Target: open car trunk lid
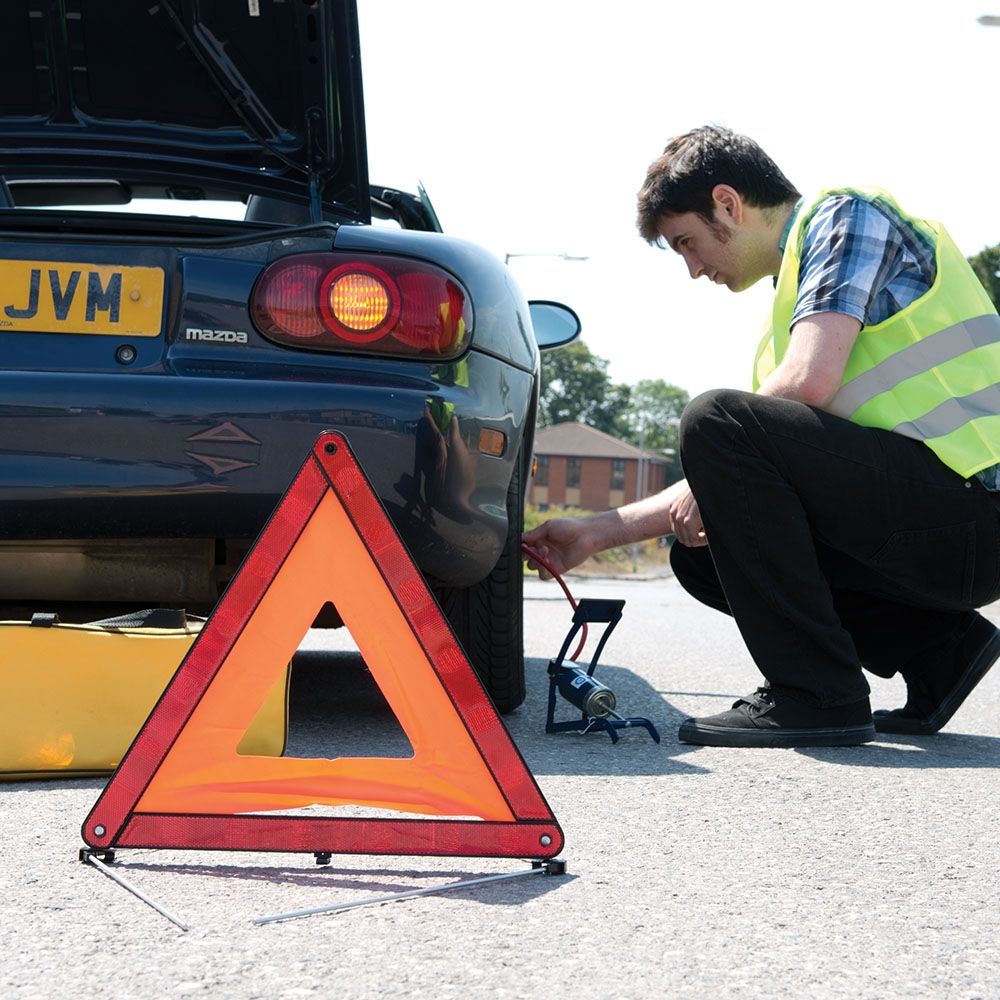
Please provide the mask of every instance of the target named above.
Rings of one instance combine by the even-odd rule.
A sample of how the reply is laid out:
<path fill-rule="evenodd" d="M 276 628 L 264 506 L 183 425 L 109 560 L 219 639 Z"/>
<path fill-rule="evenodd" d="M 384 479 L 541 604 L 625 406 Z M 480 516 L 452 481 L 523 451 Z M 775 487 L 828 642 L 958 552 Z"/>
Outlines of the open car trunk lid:
<path fill-rule="evenodd" d="M 158 191 L 175 198 L 233 198 L 251 194 L 307 203 L 314 222 L 331 213 L 366 223 L 370 217 L 356 5 L 353 0 L 152 0 L 148 3 L 123 3 L 118 0 L 72 0 L 42 5 L 33 0 L 5 0 L 0 6 L 0 36 L 4 41 L 0 75 L 0 205 L 45 205 L 45 183 L 78 179 L 121 183 L 124 197 Z"/>

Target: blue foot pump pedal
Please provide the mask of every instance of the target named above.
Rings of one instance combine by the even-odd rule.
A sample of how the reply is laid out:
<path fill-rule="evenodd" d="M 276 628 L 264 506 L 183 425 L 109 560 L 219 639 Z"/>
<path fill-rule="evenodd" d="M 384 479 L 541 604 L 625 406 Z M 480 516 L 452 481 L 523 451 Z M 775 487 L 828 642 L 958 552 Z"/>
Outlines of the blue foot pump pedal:
<path fill-rule="evenodd" d="M 652 723 L 644 718 L 625 718 L 615 711 L 617 700 L 612 689 L 593 678 L 599 657 L 612 631 L 621 618 L 625 600 L 595 599 L 581 599 L 574 612 L 572 626 L 556 658 L 548 663 L 548 671 L 550 679 L 547 720 L 545 729 L 547 733 L 577 731 L 585 734 L 594 731 L 606 731 L 614 744 L 619 740 L 618 729 L 644 727 L 655 742 L 660 743 L 660 736 Z M 588 667 L 584 669 L 573 660 L 564 661 L 574 637 L 588 623 L 606 623 L 606 627 L 601 637 Z M 554 722 L 556 692 L 581 711 L 581 718 L 577 721 Z"/>

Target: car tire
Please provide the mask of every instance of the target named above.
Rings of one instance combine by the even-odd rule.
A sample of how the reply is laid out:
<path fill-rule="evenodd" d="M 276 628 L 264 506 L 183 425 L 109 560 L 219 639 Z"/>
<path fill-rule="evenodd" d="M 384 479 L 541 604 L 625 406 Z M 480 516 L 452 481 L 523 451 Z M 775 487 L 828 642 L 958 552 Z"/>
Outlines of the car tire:
<path fill-rule="evenodd" d="M 442 608 L 483 685 L 501 714 L 512 712 L 525 700 L 525 687 L 523 640 L 523 571 L 520 548 L 524 513 L 523 473 L 521 459 L 517 456 L 507 497 L 507 536 L 498 562 L 486 578 L 470 588 L 442 588 L 436 593 Z"/>

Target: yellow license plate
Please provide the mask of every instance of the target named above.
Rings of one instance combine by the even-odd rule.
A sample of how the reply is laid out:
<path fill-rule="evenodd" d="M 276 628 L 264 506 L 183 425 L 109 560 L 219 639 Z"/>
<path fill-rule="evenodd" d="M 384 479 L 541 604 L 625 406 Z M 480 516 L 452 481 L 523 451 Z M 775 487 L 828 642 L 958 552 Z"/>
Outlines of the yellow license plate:
<path fill-rule="evenodd" d="M 20 260 L 0 260 L 0 331 L 114 335 L 133 337 L 155 337 L 161 333 L 164 274 L 163 268 Z"/>

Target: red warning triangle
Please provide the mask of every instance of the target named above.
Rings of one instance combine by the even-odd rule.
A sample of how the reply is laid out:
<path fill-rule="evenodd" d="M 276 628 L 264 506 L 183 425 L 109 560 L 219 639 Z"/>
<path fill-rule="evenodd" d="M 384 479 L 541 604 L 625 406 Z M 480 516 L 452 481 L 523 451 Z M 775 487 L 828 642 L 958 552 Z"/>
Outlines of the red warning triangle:
<path fill-rule="evenodd" d="M 549 807 L 343 436 L 326 432 L 319 440 L 82 826 L 83 840 L 93 848 L 138 847 L 414 855 L 552 858 L 563 848 L 563 835 Z M 237 746 L 320 609 L 328 600 L 335 605 L 414 749 L 411 759 L 295 759 L 239 755 Z M 452 819 L 273 815 L 316 804 L 332 806 L 351 804 Z"/>

